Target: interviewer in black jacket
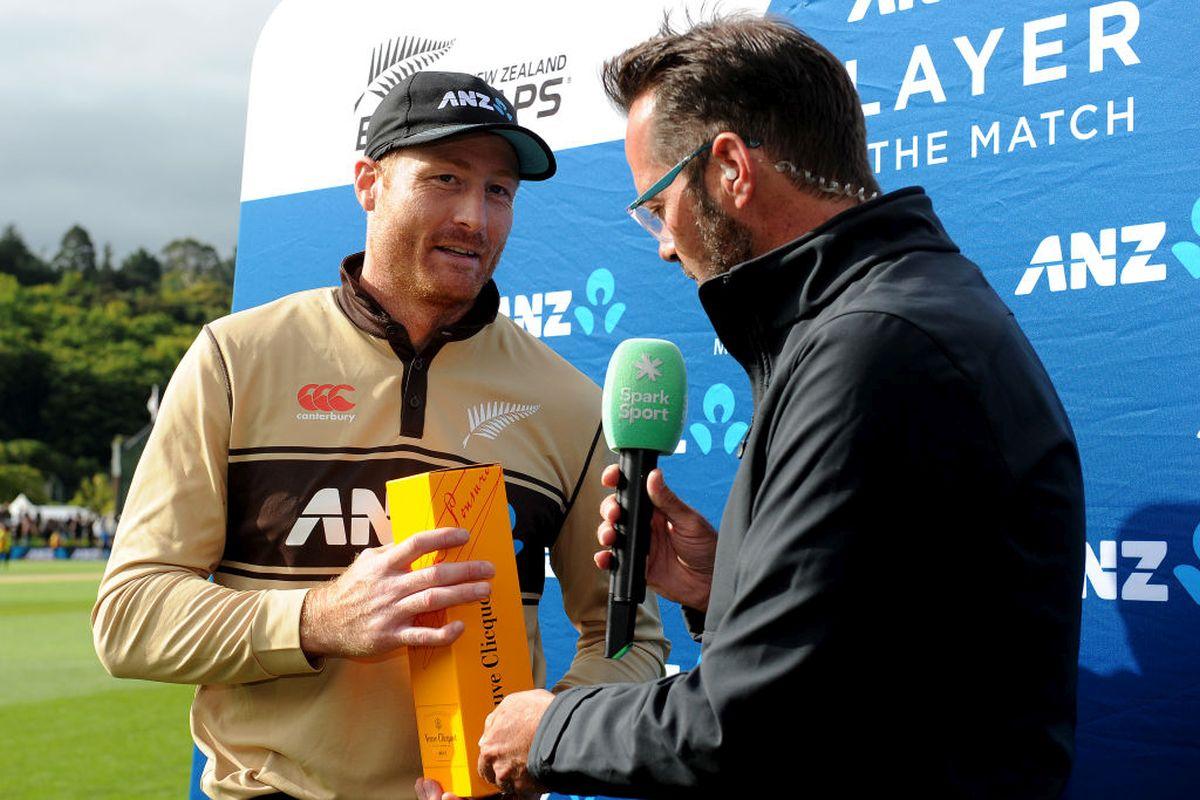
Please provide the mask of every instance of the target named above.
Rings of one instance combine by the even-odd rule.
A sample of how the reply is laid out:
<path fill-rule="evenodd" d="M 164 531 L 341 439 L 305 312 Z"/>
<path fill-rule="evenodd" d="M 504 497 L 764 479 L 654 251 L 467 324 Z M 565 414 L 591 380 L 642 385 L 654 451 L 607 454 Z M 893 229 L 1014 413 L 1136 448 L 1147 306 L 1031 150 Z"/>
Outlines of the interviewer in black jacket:
<path fill-rule="evenodd" d="M 659 511 L 648 578 L 659 593 L 682 602 L 703 643 L 702 663 L 689 671 L 648 684 L 599 686 L 511 696 L 490 718 L 480 767 L 507 788 L 640 797 L 883 797 L 1044 798 L 1061 794 L 1072 760 L 1084 534 L 1082 479 L 1074 436 L 1054 388 L 1025 336 L 976 266 L 958 252 L 919 188 L 876 197 L 857 94 L 834 56 L 795 28 L 777 21 L 731 17 L 651 39 L 610 61 L 604 73 L 609 94 L 628 114 L 626 152 L 640 197 L 634 214 L 660 240 L 660 253 L 700 281 L 700 298 L 725 346 L 751 376 L 756 411 L 718 535 L 654 473 L 649 486 Z M 615 501 L 603 505 L 600 543 L 611 544 Z"/>

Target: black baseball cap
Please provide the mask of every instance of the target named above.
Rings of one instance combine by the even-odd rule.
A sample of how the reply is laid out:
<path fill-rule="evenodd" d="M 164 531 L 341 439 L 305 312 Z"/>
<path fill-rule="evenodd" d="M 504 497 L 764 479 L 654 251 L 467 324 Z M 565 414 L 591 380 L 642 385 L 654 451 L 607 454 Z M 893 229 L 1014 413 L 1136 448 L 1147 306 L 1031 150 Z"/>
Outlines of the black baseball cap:
<path fill-rule="evenodd" d="M 394 150 L 472 132 L 491 132 L 505 138 L 517 152 L 520 179 L 538 181 L 550 178 L 557 170 L 553 152 L 543 139 L 530 130 L 517 124 L 516 110 L 501 93 L 476 76 L 463 73 L 432 71 L 420 71 L 402 80 L 388 92 L 370 119 L 367 131 L 365 156 L 376 160 Z"/>

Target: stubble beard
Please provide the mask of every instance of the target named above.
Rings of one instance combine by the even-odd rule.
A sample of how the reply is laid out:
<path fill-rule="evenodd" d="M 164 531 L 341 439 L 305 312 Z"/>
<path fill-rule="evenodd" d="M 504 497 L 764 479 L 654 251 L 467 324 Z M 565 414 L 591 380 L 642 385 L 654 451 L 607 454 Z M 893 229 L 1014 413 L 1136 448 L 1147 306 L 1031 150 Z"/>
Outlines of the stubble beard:
<path fill-rule="evenodd" d="M 695 223 L 704 253 L 705 263 L 698 266 L 695 274 L 685 269 L 694 280 L 703 280 L 723 274 L 753 257 L 752 235 L 749 228 L 726 214 L 712 199 L 704 185 L 688 185 L 686 192 L 692 200 Z"/>
<path fill-rule="evenodd" d="M 490 254 L 481 280 L 469 296 L 447 293 L 444 287 L 438 285 L 407 262 L 424 257 L 419 239 L 409 233 L 375 229 L 368 233 L 374 257 L 387 268 L 377 271 L 376 282 L 383 284 L 389 294 L 405 303 L 446 312 L 451 312 L 473 304 L 479 292 L 494 272 L 500 256 L 499 252 Z M 490 249 L 482 237 L 473 242 L 464 242 L 463 238 L 446 234 L 442 239 L 448 242 L 458 244 L 481 253 Z"/>

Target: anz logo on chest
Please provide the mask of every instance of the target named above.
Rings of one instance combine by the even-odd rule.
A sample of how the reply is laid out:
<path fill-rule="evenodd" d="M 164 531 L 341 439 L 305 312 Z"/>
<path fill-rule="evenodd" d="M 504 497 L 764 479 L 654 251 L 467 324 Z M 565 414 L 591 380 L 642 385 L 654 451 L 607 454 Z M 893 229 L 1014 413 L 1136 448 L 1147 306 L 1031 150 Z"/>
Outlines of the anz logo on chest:
<path fill-rule="evenodd" d="M 322 488 L 313 495 L 294 524 L 284 544 L 288 546 L 303 546 L 319 526 L 323 528 L 324 542 L 329 545 L 356 545 L 360 546 L 381 545 L 392 541 L 390 518 L 375 492 L 362 488 L 350 489 L 350 528 L 348 541 L 341 493 L 336 487 Z"/>
<path fill-rule="evenodd" d="M 347 533 L 341 490 L 330 486 L 314 493 L 293 525 L 284 543 L 287 546 L 298 547 L 306 544 L 319 528 L 325 545 L 377 546 L 392 542 L 390 515 L 373 490 L 353 487 L 350 491 L 350 527 Z M 509 524 L 515 534 L 517 530 L 517 513 L 510 503 L 509 508 Z M 518 554 L 521 550 L 524 542 L 514 538 L 514 549 Z"/>

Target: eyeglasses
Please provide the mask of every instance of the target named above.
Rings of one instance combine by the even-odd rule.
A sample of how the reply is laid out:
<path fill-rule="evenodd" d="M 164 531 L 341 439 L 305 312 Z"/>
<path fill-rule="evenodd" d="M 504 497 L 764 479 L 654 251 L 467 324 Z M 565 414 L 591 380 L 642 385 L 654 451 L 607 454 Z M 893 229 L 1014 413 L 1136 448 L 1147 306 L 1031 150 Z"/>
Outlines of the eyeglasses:
<path fill-rule="evenodd" d="M 673 237 L 658 214 L 645 207 L 646 203 L 669 186 L 688 163 L 709 149 L 715 140 L 710 139 L 682 159 L 627 207 L 627 213 L 644 229 L 660 243 L 669 244 L 673 243 Z M 745 144 L 750 148 L 757 148 L 761 146 L 761 141 L 749 138 Z"/>
<path fill-rule="evenodd" d="M 675 179 L 687 164 L 711 147 L 713 140 L 708 140 L 682 159 L 627 207 L 627 212 L 634 220 L 660 243 L 669 244 L 673 241 L 672 235 L 666 228 L 660 216 L 644 206 L 647 202 L 667 188 Z"/>

